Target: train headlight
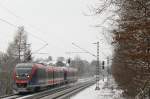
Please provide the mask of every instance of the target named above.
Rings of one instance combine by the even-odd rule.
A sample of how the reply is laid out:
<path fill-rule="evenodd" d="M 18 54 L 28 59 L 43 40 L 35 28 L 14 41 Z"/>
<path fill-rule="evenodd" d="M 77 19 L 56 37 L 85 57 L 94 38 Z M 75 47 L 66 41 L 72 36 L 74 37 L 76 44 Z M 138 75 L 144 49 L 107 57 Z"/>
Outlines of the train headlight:
<path fill-rule="evenodd" d="M 27 75 L 28 78 L 31 76 Z"/>
<path fill-rule="evenodd" d="M 17 78 L 20 76 L 16 75 L 16 79 Z"/>

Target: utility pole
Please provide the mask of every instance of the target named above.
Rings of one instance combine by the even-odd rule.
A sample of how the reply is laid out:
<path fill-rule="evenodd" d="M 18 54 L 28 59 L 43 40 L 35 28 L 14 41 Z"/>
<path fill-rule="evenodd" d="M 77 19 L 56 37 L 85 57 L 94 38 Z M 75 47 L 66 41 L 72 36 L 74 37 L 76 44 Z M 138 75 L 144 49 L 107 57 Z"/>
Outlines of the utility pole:
<path fill-rule="evenodd" d="M 109 60 L 110 62 L 109 57 L 107 57 L 107 71 L 109 76 L 110 74 L 110 69 L 109 62 Z"/>
<path fill-rule="evenodd" d="M 21 47 L 22 37 L 22 33 L 24 30 L 21 26 L 19 29 L 19 40 L 18 51 L 19 63 L 21 62 Z"/>
<path fill-rule="evenodd" d="M 98 42 L 94 44 L 97 44 L 97 59 L 96 72 L 96 86 L 95 90 L 100 90 L 99 85 L 100 76 L 100 72 L 99 59 L 99 42 Z"/>
<path fill-rule="evenodd" d="M 110 73 L 109 61 L 109 57 L 107 57 L 107 85 L 108 85 Z"/>

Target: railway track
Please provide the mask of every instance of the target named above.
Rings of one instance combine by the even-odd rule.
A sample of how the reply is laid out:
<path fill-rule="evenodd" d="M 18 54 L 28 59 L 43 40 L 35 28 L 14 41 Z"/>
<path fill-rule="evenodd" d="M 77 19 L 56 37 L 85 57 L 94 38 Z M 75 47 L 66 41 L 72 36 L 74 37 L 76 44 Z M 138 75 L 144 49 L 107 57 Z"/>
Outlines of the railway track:
<path fill-rule="evenodd" d="M 83 82 L 85 83 L 80 83 L 76 84 L 69 88 L 67 88 L 63 90 L 59 90 L 52 93 L 46 94 L 48 95 L 43 95 L 42 97 L 40 96 L 32 98 L 33 99 L 66 99 L 66 97 L 69 97 L 78 92 L 88 87 L 89 86 L 94 84 L 95 83 L 94 79 L 93 81 Z"/>
<path fill-rule="evenodd" d="M 42 96 L 47 94 L 50 93 L 57 92 L 59 89 L 60 91 L 70 87 L 73 85 L 69 84 L 67 85 L 65 85 L 61 87 L 58 87 L 46 90 L 34 93 L 29 93 L 22 95 L 18 94 L 14 94 L 5 96 L 1 96 L 0 99 L 35 99 L 37 98 L 33 98 L 38 96 L 42 97 Z"/>
<path fill-rule="evenodd" d="M 1 96 L 0 99 L 15 99 L 22 96 L 18 94 L 13 94 L 11 95 Z"/>
<path fill-rule="evenodd" d="M 72 88 L 67 89 L 63 91 L 61 91 L 52 95 L 42 98 L 40 99 L 65 99 L 72 96 L 73 95 L 88 87 L 94 84 L 94 82 L 90 82 L 90 83 L 83 84 L 78 86 L 76 86 Z"/>
<path fill-rule="evenodd" d="M 95 82 L 94 78 L 93 80 L 89 80 L 84 82 L 81 82 L 73 83 L 59 87 L 43 91 L 35 93 L 23 95 L 19 95 L 17 94 L 4 97 L 1 97 L 0 99 L 65 99 L 65 98 L 70 96 L 82 90 L 95 83 Z"/>

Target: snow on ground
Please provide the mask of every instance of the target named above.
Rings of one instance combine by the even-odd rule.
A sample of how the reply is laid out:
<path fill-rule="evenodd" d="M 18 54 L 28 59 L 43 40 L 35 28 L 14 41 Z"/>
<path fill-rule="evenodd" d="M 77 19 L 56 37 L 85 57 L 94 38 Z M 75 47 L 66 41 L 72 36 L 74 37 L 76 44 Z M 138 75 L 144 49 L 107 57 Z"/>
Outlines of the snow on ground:
<path fill-rule="evenodd" d="M 95 78 L 91 77 L 87 77 L 89 78 L 82 78 L 78 79 L 78 83 L 89 81 Z"/>
<path fill-rule="evenodd" d="M 122 96 L 122 90 L 116 89 L 116 84 L 114 85 L 115 84 L 111 82 L 111 79 L 108 83 L 107 81 L 109 80 L 104 79 L 104 81 L 102 80 L 101 79 L 99 83 L 100 85 L 100 90 L 95 90 L 96 85 L 91 86 L 88 88 L 87 88 L 81 92 L 69 98 L 70 99 L 124 99 Z"/>

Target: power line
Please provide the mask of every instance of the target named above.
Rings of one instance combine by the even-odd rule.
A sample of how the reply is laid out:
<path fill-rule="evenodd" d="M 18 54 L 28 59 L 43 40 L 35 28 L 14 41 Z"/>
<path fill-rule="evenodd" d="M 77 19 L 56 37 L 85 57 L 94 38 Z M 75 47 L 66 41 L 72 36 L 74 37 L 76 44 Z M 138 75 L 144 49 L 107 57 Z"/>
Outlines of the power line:
<path fill-rule="evenodd" d="M 16 17 L 16 18 L 20 20 L 25 20 L 23 18 L 17 15 L 13 12 L 7 8 L 5 7 L 1 4 L 0 3 L 1 8 L 2 8 L 12 15 Z M 35 38 L 45 43 L 46 43 L 47 46 L 49 44 L 44 40 L 43 40 L 40 38 L 29 32 L 25 31 L 26 32 L 28 33 Z M 0 20 L 14 27 L 18 27 L 17 28 L 19 27 L 5 20 L 2 19 Z M 93 56 L 95 56 L 95 55 L 86 50 L 82 48 L 79 48 L 85 51 Z M 34 30 L 38 30 L 34 28 L 33 28 L 34 27 L 28 24 L 29 26 L 30 28 L 31 26 Z M 105 56 L 106 56 L 102 51 L 101 53 Z M 79 47 L 79 46 L 78 45 L 78 47 Z"/>
<path fill-rule="evenodd" d="M 103 40 L 105 39 L 101 39 L 97 34 L 96 38 L 99 40 Z M 107 49 L 112 47 L 107 47 L 104 49 L 108 48 Z M 106 44 L 111 45 L 109 43 Z M 103 41 L 102 43 L 104 43 Z"/>
<path fill-rule="evenodd" d="M 109 42 L 107 37 L 105 33 L 104 35 L 104 29 L 110 31 L 112 30 L 108 30 L 106 27 L 102 26 L 96 26 L 99 27 L 103 28 L 103 30 L 102 34 L 106 41 L 108 45 L 112 44 Z"/>
<path fill-rule="evenodd" d="M 83 51 L 95 57 L 98 57 L 96 55 L 92 53 L 87 50 L 82 48 L 74 43 L 71 44 L 77 47 Z"/>
<path fill-rule="evenodd" d="M 16 27 L 14 28 L 18 28 L 18 26 L 9 22 L 10 21 L 5 20 L 1 18 L 0 17 L 0 21 L 1 21 L 10 25 L 11 26 Z"/>
<path fill-rule="evenodd" d="M 109 45 L 110 45 L 110 41 L 109 43 L 108 39 L 104 33 L 104 31 L 102 34 L 105 39 L 106 43 Z M 106 27 L 99 25 L 95 25 L 97 26 L 91 26 L 94 27 L 99 27 L 107 29 L 106 28 Z M 106 57 L 107 57 L 104 53 L 103 51 L 99 51 Z M 98 38 L 99 38 L 99 37 L 98 36 Z"/>
<path fill-rule="evenodd" d="M 21 17 L 17 15 L 7 8 L 5 7 L 1 4 L 0 3 L 0 7 L 7 11 L 9 13 L 17 18 L 22 19 Z"/>
<path fill-rule="evenodd" d="M 5 7 L 1 4 L 0 5 L 1 9 L 2 8 L 15 17 L 21 21 L 22 20 L 24 20 L 24 18 L 23 18 L 20 16 L 19 16 L 7 8 Z M 40 38 L 31 33 L 30 34 L 37 39 L 39 39 L 39 40 L 44 42 L 47 43 L 45 40 L 43 40 Z M 34 26 L 33 26 L 29 24 L 27 24 L 28 26 L 34 30 L 35 30 L 39 32 L 39 30 L 35 29 Z M 25 31 L 28 33 L 30 32 Z M 43 34 L 43 33 L 42 32 L 42 34 Z"/>
<path fill-rule="evenodd" d="M 1 8 L 2 8 L 15 17 L 19 20 L 21 21 L 22 24 L 24 22 L 24 18 L 20 16 L 19 16 L 7 8 L 5 7 L 1 4 L 0 3 Z M 28 26 L 29 28 L 34 30 L 38 32 L 38 33 L 45 34 L 43 32 L 39 32 L 40 30 L 36 28 L 32 25 L 30 24 L 26 24 L 27 28 Z M 39 37 L 31 33 L 30 33 L 32 37 L 33 37 L 47 44 L 49 43 Z M 29 33 L 29 32 L 28 31 L 28 33 Z"/>
<path fill-rule="evenodd" d="M 33 52 L 33 54 L 38 52 L 42 49 L 44 48 L 49 44 L 46 44 L 44 45 L 40 48 L 37 50 Z"/>
<path fill-rule="evenodd" d="M 24 18 L 18 15 L 9 9 L 5 7 L 1 4 L 0 3 L 0 7 L 7 11 L 7 12 L 15 17 L 19 20 L 20 20 L 21 24 L 22 23 L 26 20 Z M 27 23 L 24 25 L 28 27 L 26 28 L 29 28 L 36 31 L 36 32 L 41 33 L 39 34 L 44 34 L 46 33 L 42 32 L 34 26 L 31 24 Z M 28 31 L 25 31 L 28 33 L 33 37 L 45 43 L 46 44 L 48 44 L 48 42 L 44 40 L 39 37 Z M 54 44 L 53 46 L 55 46 Z M 39 32 L 39 31 L 40 31 L 41 32 Z M 52 45 L 52 44 L 51 43 L 51 45 Z"/>
<path fill-rule="evenodd" d="M 1 21 L 13 27 L 18 28 L 19 28 L 17 25 L 13 24 L 10 22 L 4 19 L 0 18 L 0 22 Z M 47 44 L 49 44 L 44 40 L 42 39 L 37 36 L 36 36 L 30 32 L 26 31 L 24 32 L 28 33 L 35 38 Z"/>
<path fill-rule="evenodd" d="M 108 45 L 110 45 L 111 44 L 108 39 L 108 38 L 104 33 L 104 29 L 108 31 L 112 31 L 110 30 L 108 30 L 107 27 L 100 25 L 95 25 L 90 27 L 98 27 L 103 28 L 103 33 L 102 34 L 104 37 Z"/>
<path fill-rule="evenodd" d="M 31 53 L 34 54 L 50 54 L 48 53 Z"/>
<path fill-rule="evenodd" d="M 107 57 L 103 51 L 100 51 L 101 54 L 103 54 L 105 58 Z"/>
<path fill-rule="evenodd" d="M 24 32 L 28 33 L 33 37 L 47 44 L 48 46 L 48 43 L 44 40 L 40 38 L 32 33 L 27 31 Z"/>
<path fill-rule="evenodd" d="M 66 52 L 66 54 L 75 53 L 88 53 L 86 52 Z"/>
<path fill-rule="evenodd" d="M 85 52 L 95 57 L 98 57 L 96 55 L 83 48 L 82 48 L 74 43 L 72 43 L 72 44 Z M 105 52 L 101 51 L 99 52 L 105 56 L 103 57 L 108 57 L 103 53 Z"/>
<path fill-rule="evenodd" d="M 110 45 L 110 41 L 109 43 L 108 39 L 104 33 L 105 32 L 102 33 L 108 45 Z"/>
<path fill-rule="evenodd" d="M 34 52 L 34 53 L 39 51 L 47 46 L 49 44 L 47 42 L 43 40 L 29 32 L 25 31 L 25 32 L 30 34 L 37 39 L 45 43 L 46 43 L 46 44 Z M 16 28 L 19 28 L 17 25 L 13 24 L 10 22 L 1 18 L 0 17 L 0 21 L 1 21 L 8 24 L 9 25 Z"/>

